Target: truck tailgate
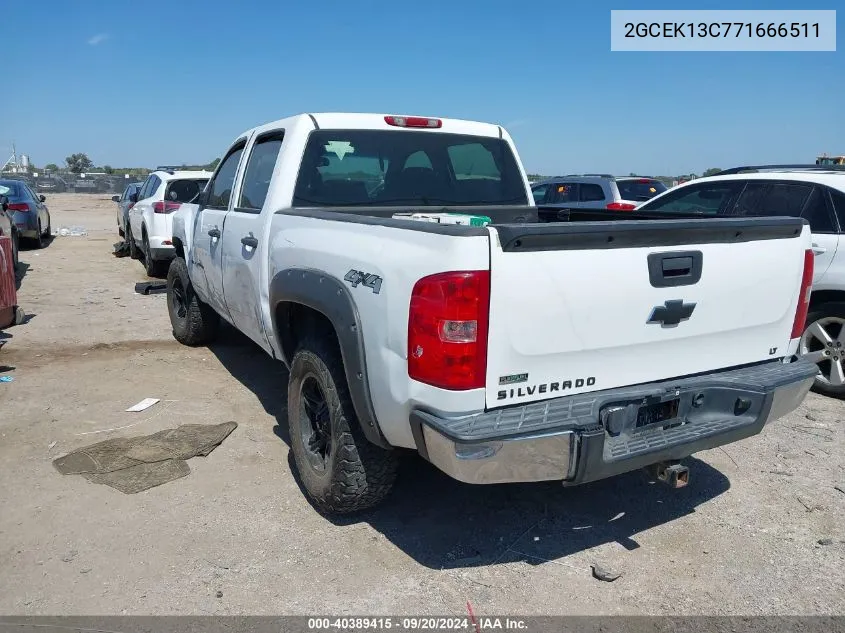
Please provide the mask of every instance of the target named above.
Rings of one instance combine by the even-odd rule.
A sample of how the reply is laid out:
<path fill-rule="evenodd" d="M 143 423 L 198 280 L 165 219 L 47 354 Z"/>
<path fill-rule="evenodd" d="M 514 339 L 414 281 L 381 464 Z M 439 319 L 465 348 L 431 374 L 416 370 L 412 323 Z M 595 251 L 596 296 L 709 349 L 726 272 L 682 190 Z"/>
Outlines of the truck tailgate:
<path fill-rule="evenodd" d="M 489 408 L 679 377 L 776 358 L 787 354 L 802 280 L 805 250 L 810 248 L 810 234 L 800 218 L 716 218 L 700 220 L 653 220 L 492 226 L 491 231 L 491 275 L 486 402 Z"/>

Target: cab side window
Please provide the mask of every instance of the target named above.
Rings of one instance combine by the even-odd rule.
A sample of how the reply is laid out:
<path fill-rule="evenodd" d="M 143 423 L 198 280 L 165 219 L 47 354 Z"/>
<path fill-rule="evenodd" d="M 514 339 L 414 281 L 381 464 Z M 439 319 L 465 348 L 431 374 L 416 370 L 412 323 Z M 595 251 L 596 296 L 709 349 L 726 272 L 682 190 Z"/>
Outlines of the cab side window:
<path fill-rule="evenodd" d="M 228 209 L 229 204 L 239 163 L 245 147 L 245 142 L 241 142 L 230 152 L 222 162 L 217 173 L 211 182 L 208 190 L 209 194 L 206 206 L 210 208 L 221 209 Z"/>
<path fill-rule="evenodd" d="M 258 212 L 263 208 L 277 160 L 283 141 L 282 132 L 275 132 L 270 135 L 258 139 L 254 145 L 249 157 L 237 206 L 238 210 Z"/>

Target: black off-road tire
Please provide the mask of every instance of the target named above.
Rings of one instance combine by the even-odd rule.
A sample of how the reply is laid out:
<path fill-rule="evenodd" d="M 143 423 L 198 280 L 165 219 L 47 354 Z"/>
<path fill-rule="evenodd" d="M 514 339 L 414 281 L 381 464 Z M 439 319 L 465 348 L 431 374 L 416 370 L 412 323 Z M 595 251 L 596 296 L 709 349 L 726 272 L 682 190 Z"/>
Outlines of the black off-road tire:
<path fill-rule="evenodd" d="M 209 306 L 200 300 L 194 291 L 190 281 L 185 259 L 178 257 L 171 262 L 167 277 L 167 305 L 174 338 L 179 342 L 188 346 L 197 346 L 205 344 L 213 340 L 217 334 L 220 318 L 218 314 Z"/>
<path fill-rule="evenodd" d="M 376 506 L 390 493 L 396 479 L 398 461 L 397 452 L 383 449 L 369 442 L 362 433 L 350 398 L 341 356 L 335 342 L 312 334 L 301 341 L 291 364 L 288 391 L 288 419 L 291 448 L 298 474 L 307 495 L 318 510 L 325 514 L 346 514 L 363 510 Z M 313 428 L 303 405 L 302 389 L 305 384 L 318 386 L 324 398 L 330 431 L 330 445 L 320 469 L 313 464 L 316 453 L 306 445 L 306 439 Z"/>

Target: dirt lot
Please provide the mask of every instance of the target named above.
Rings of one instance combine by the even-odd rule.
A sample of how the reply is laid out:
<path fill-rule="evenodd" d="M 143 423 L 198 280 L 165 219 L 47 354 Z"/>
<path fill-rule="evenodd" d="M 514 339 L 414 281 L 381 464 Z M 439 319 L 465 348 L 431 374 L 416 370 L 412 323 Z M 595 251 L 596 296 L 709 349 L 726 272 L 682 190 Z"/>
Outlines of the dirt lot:
<path fill-rule="evenodd" d="M 46 249 L 20 253 L 26 269 L 18 297 L 31 321 L 7 331 L 9 342 L 0 353 L 0 365 L 13 365 L 14 383 L 0 383 L 0 614 L 378 614 L 465 613 L 468 599 L 478 614 L 843 614 L 845 606 L 845 491 L 845 440 L 843 403 L 812 394 L 798 412 L 771 425 L 760 436 L 690 458 L 691 484 L 678 492 L 652 483 L 640 472 L 570 490 L 554 484 L 476 487 L 455 483 L 415 457 L 404 464 L 396 491 L 384 507 L 353 520 L 330 521 L 313 511 L 292 475 L 285 429 L 285 370 L 228 328 L 211 348 L 187 349 L 172 341 L 163 295 L 136 296 L 133 283 L 145 279 L 140 263 L 110 254 L 116 234 L 114 205 L 106 196 L 50 195 L 53 227 L 84 225 L 90 233 L 84 237 L 56 237 Z M 190 460 L 190 476 L 132 496 L 55 471 L 50 461 L 74 449 L 105 438 L 140 435 L 190 422 L 214 423 L 235 420 L 239 426 L 211 456 Z M 615 583 L 600 582 L 590 576 L 593 561 L 624 573 Z M 141 414 L 123 410 L 147 396 L 162 401 Z"/>

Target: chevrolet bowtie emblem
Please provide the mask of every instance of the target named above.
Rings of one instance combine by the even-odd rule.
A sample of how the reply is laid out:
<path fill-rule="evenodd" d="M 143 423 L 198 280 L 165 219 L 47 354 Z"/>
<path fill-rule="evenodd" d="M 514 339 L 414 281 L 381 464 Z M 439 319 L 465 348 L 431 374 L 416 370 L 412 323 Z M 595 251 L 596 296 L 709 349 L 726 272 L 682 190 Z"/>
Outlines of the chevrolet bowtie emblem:
<path fill-rule="evenodd" d="M 690 318 L 695 308 L 696 303 L 686 303 L 682 300 L 669 300 L 664 302 L 664 306 L 655 306 L 652 311 L 647 323 L 658 323 L 665 327 L 677 326 L 682 321 Z"/>

